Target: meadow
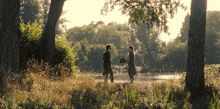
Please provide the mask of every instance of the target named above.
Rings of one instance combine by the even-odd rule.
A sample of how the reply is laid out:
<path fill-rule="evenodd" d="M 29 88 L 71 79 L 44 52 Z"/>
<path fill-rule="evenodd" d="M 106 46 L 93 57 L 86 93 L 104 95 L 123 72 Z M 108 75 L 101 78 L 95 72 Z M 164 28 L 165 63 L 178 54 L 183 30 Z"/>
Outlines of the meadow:
<path fill-rule="evenodd" d="M 185 75 L 184 74 L 178 79 L 170 79 L 158 82 L 157 81 L 143 82 L 136 82 L 132 84 L 128 82 L 113 83 L 103 84 L 103 82 L 97 81 L 94 78 L 91 73 L 84 73 L 76 72 L 73 74 L 68 73 L 68 69 L 61 64 L 54 67 L 49 66 L 48 64 L 40 63 L 36 61 L 32 61 L 27 64 L 27 69 L 18 74 L 14 74 L 9 72 L 6 75 L 4 82 L 6 83 L 5 90 L 5 94 L 1 96 L 0 101 L 0 108 L 3 109 L 190 109 L 191 107 L 189 100 L 190 93 L 184 90 L 184 86 L 185 88 L 184 79 Z M 214 109 L 220 108 L 219 97 L 218 90 L 219 92 L 219 67 L 216 65 L 210 65 L 205 67 L 205 73 L 206 91 L 208 95 L 208 102 L 209 108 Z"/>

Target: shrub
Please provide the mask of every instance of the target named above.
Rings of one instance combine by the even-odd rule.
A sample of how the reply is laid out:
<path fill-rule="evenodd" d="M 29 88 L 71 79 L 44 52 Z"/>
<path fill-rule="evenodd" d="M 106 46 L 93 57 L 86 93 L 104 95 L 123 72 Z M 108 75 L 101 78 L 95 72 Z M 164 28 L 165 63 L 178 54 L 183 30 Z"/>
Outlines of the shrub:
<path fill-rule="evenodd" d="M 42 47 L 43 47 L 40 42 L 40 40 L 39 40 L 42 34 L 42 27 L 35 21 L 34 23 L 30 24 L 31 23 L 25 24 L 22 22 L 20 23 L 21 27 L 22 35 L 20 39 L 20 68 L 21 70 L 26 68 L 26 65 L 29 59 L 33 58 L 38 60 L 39 62 L 43 59 L 44 55 Z M 55 42 L 55 54 L 54 61 L 52 64 L 52 65 L 56 65 L 60 63 L 64 63 L 65 66 L 69 68 L 72 73 L 75 69 L 76 68 L 75 63 L 75 54 L 73 54 L 72 50 L 66 40 L 62 39 L 56 39 Z"/>

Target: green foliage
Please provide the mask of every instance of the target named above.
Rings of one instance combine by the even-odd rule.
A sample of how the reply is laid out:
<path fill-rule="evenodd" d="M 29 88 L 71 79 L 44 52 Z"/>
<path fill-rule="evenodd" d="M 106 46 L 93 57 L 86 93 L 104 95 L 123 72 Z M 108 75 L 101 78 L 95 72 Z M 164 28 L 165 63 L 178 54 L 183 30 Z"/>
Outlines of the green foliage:
<path fill-rule="evenodd" d="M 95 45 L 91 45 L 90 48 L 91 51 L 90 52 L 88 55 L 88 62 L 87 66 L 91 69 L 89 69 L 90 71 L 93 70 L 95 72 L 102 72 L 103 70 L 103 66 L 102 68 L 103 63 L 103 59 L 102 57 L 105 50 L 105 45 L 101 45 L 97 44 L 98 45 L 93 44 Z"/>
<path fill-rule="evenodd" d="M 133 22 L 137 24 L 139 24 L 146 23 L 148 26 L 148 28 L 152 28 L 154 25 L 161 28 L 163 31 L 167 32 L 168 29 L 167 24 L 167 19 L 169 15 L 172 19 L 178 8 L 179 7 L 186 9 L 186 8 L 182 3 L 181 5 L 180 0 L 172 0 L 174 1 L 168 0 L 164 0 L 160 1 L 154 0 L 156 1 L 142 0 L 106 0 L 105 4 L 102 10 L 101 9 L 101 13 L 105 15 L 107 14 L 110 9 L 110 11 L 112 10 L 116 7 L 114 6 L 118 6 L 122 7 L 120 8 L 123 14 L 126 14 L 130 16 L 129 21 L 129 22 Z"/>
<path fill-rule="evenodd" d="M 25 24 L 22 22 L 20 23 L 21 27 L 22 35 L 20 41 L 20 67 L 21 69 L 25 69 L 26 67 L 26 65 L 29 59 L 33 58 L 38 60 L 39 62 L 43 59 L 44 55 L 42 48 L 42 46 L 39 39 L 40 39 L 42 33 L 42 29 L 40 25 L 35 21 L 34 23 L 30 24 L 31 23 Z M 63 62 L 65 66 L 69 68 L 72 73 L 75 69 L 76 68 L 75 63 L 75 55 L 69 45 L 67 41 L 63 39 L 56 39 L 55 42 L 55 56 L 53 64 L 54 65 L 58 64 Z"/>
<path fill-rule="evenodd" d="M 32 22 L 30 25 L 30 23 L 26 24 L 22 21 L 24 20 L 21 20 L 20 27 L 20 28 L 22 32 L 22 38 L 25 37 L 29 40 L 32 41 L 39 41 L 40 38 L 42 33 L 42 29 L 41 25 L 38 24 L 40 23 L 37 23 L 36 19 L 33 24 Z"/>
<path fill-rule="evenodd" d="M 94 109 L 94 108 L 96 109 L 100 108 L 99 103 L 96 102 L 98 102 L 97 99 L 98 101 L 97 95 L 92 89 L 88 88 L 84 91 L 80 90 L 81 91 L 73 91 L 71 101 L 70 99 L 71 107 L 73 107 L 77 109 L 87 108 Z"/>
<path fill-rule="evenodd" d="M 139 97 L 139 96 L 136 91 L 137 90 L 133 90 L 129 92 L 127 90 L 127 86 L 126 89 L 126 93 L 125 104 L 124 104 L 126 108 L 130 108 L 135 107 L 136 103 L 137 104 Z"/>
<path fill-rule="evenodd" d="M 25 101 L 20 101 L 18 104 L 18 106 L 22 108 L 28 109 L 32 108 L 30 109 L 39 109 L 37 108 L 44 109 L 50 109 L 54 108 L 54 105 L 52 101 L 52 103 L 48 103 L 46 100 L 39 98 L 37 98 L 33 99 L 29 98 Z"/>
<path fill-rule="evenodd" d="M 118 65 L 119 64 L 118 60 L 122 57 L 128 57 L 127 54 L 128 53 L 127 48 L 130 43 L 131 35 L 131 34 L 128 30 L 129 30 L 129 26 L 125 24 L 123 25 L 118 24 L 114 23 L 110 23 L 106 25 L 101 21 L 100 21 L 96 23 L 92 23 L 88 25 L 85 25 L 81 27 L 75 27 L 67 31 L 67 37 L 66 37 L 68 41 L 72 46 L 74 54 L 75 53 L 77 53 L 77 56 L 78 60 L 76 61 L 76 65 L 79 66 L 80 70 L 83 71 L 85 70 L 88 71 L 102 72 L 102 68 L 103 62 L 102 56 L 105 51 L 105 47 L 107 43 L 112 45 L 112 51 L 111 51 L 113 63 L 114 64 Z M 121 50 L 120 51 L 120 52 L 117 51 Z"/>
<path fill-rule="evenodd" d="M 180 35 L 172 42 L 169 42 L 166 46 L 162 48 L 163 53 L 164 51 L 164 56 L 161 57 L 162 60 L 161 65 L 171 70 L 176 70 L 176 69 L 180 70 L 185 71 L 186 67 L 187 59 L 187 52 L 188 38 L 189 24 L 190 16 L 188 13 L 185 18 L 185 20 L 182 25 L 182 27 L 180 31 Z M 220 34 L 219 28 L 220 28 L 219 24 L 220 18 L 220 12 L 218 11 L 211 11 L 207 12 L 207 18 L 205 43 L 205 64 L 217 64 L 220 62 L 219 58 L 220 54 L 219 50 L 220 40 Z"/>
<path fill-rule="evenodd" d="M 24 25 L 23 21 L 20 23 L 22 34 L 20 41 L 20 68 L 23 69 L 26 67 L 26 63 L 28 62 L 28 59 L 32 58 L 39 59 L 39 62 L 42 58 L 43 60 L 43 53 L 41 49 L 41 46 L 39 40 L 41 36 L 42 30 L 41 26 L 35 21 L 34 23 L 30 24 L 31 23 L 25 24 Z"/>
<path fill-rule="evenodd" d="M 66 33 L 67 34 L 66 39 L 73 44 L 74 44 L 84 39 L 84 38 L 91 41 L 92 40 L 94 39 L 95 30 L 94 30 L 93 26 L 89 25 L 88 26 L 76 27 L 74 27 L 68 30 Z"/>
<path fill-rule="evenodd" d="M 33 23 L 36 21 L 34 20 L 40 21 L 40 18 L 39 17 L 41 12 L 40 9 L 40 4 L 39 0 L 20 0 L 21 6 L 20 15 L 24 21 L 25 25 L 26 24 L 29 22 L 29 23 Z"/>
<path fill-rule="evenodd" d="M 72 49 L 68 43 L 65 39 L 56 39 L 55 42 L 55 53 L 54 57 L 53 64 L 55 64 L 55 65 L 60 63 L 63 62 L 66 67 L 70 69 L 70 73 L 71 72 L 75 71 L 76 67 L 75 64 L 75 60 L 76 54 L 74 54 Z"/>
<path fill-rule="evenodd" d="M 162 58 L 162 62 L 161 63 L 165 68 L 169 68 L 171 70 L 175 70 L 177 69 L 182 70 L 184 71 L 186 67 L 187 57 L 187 44 L 186 42 L 182 42 L 177 41 L 169 43 L 168 43 L 164 50 L 164 52 L 166 55 Z"/>
<path fill-rule="evenodd" d="M 50 4 L 51 0 L 20 0 L 21 4 L 20 16 L 23 20 L 24 24 L 26 24 L 31 23 L 31 24 L 35 22 L 35 20 L 44 28 L 46 24 L 48 19 L 48 15 L 50 7 Z M 63 37 L 64 31 L 66 29 L 66 25 L 63 24 L 68 21 L 64 18 L 60 18 L 57 23 L 55 30 L 56 37 Z M 62 13 L 62 14 L 63 15 L 65 12 Z"/>
<path fill-rule="evenodd" d="M 5 96 L 2 100 L 1 98 L 0 101 L 2 104 L 0 106 L 1 109 L 40 109 L 38 108 L 43 109 L 51 109 L 55 108 L 55 104 L 53 102 L 49 102 L 43 99 L 39 98 L 28 98 L 27 100 L 23 101 L 16 102 L 15 100 L 15 96 L 11 95 L 9 95 Z"/>
<path fill-rule="evenodd" d="M 219 109 L 220 107 L 220 103 L 219 102 L 220 100 L 218 95 L 214 93 L 213 94 L 213 98 L 211 100 L 209 107 L 209 109 Z"/>
<path fill-rule="evenodd" d="M 14 109 L 19 108 L 19 107 L 15 100 L 15 96 L 14 96 L 10 94 L 4 97 L 0 98 L 0 105 L 1 103 L 0 108 L 3 109 Z"/>
<path fill-rule="evenodd" d="M 147 26 L 146 24 L 142 24 L 138 26 L 137 29 L 136 35 L 137 39 L 141 42 L 141 46 L 139 52 L 139 54 L 141 54 L 142 61 L 146 66 L 144 67 L 146 68 L 141 71 L 144 72 L 147 70 L 149 70 L 154 69 L 159 67 L 157 60 L 159 59 L 160 53 L 160 44 L 163 42 L 159 40 L 159 35 L 158 31 L 154 30 L 148 30 Z"/>
<path fill-rule="evenodd" d="M 75 44 L 73 47 L 73 52 L 76 53 L 77 53 L 77 57 L 78 59 L 76 60 L 76 64 L 81 70 L 85 69 L 83 70 L 88 70 L 87 68 L 89 64 L 88 65 L 89 60 L 88 56 L 91 50 L 90 51 L 90 47 L 87 39 L 84 39 L 76 43 Z"/>

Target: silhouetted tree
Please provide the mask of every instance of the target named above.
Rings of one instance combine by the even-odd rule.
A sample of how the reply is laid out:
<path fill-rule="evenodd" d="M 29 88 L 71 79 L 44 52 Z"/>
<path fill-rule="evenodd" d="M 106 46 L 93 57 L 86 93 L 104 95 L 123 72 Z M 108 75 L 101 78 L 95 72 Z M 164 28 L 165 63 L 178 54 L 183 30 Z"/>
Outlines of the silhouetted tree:
<path fill-rule="evenodd" d="M 51 0 L 51 3 L 49 12 L 48 16 L 48 20 L 45 26 L 41 40 L 41 41 L 43 45 L 45 50 L 45 54 L 44 61 L 47 62 L 52 63 L 54 57 L 55 51 L 55 30 L 57 22 L 59 19 L 61 15 L 63 7 L 65 0 Z"/>
<path fill-rule="evenodd" d="M 0 93 L 3 89 L 3 81 L 4 74 L 5 72 L 10 70 L 15 73 L 17 73 L 19 70 L 19 38 L 21 35 L 21 33 L 19 23 L 19 16 L 20 4 L 19 0 L 1 0 L 0 3 L 0 23 L 1 21 L 0 30 Z"/>
<path fill-rule="evenodd" d="M 186 88 L 191 94 L 191 99 L 195 101 L 202 98 L 201 97 L 204 95 L 205 84 L 204 79 L 204 47 L 205 42 L 206 26 L 206 14 L 207 4 L 207 0 L 192 0 L 191 5 L 191 11 L 190 22 L 188 38 L 188 49 L 187 66 L 185 82 L 186 84 Z M 198 105 L 193 105 L 193 108 L 206 108 L 204 103 L 197 103 L 201 105 L 195 106 Z"/>

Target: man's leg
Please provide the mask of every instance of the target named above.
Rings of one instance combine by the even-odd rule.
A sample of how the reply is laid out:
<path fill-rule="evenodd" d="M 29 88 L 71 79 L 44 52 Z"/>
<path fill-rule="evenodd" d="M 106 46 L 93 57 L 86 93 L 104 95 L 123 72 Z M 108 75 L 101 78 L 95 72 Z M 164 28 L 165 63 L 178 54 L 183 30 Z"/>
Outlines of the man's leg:
<path fill-rule="evenodd" d="M 113 77 L 113 73 L 112 69 L 110 73 L 110 78 L 112 84 L 114 82 Z"/>
<path fill-rule="evenodd" d="M 102 77 L 104 77 L 104 83 L 107 83 L 108 81 L 107 77 L 108 79 L 108 74 L 106 74 Z"/>
<path fill-rule="evenodd" d="M 134 79 L 134 77 L 132 76 L 130 76 L 130 82 L 133 83 Z"/>

